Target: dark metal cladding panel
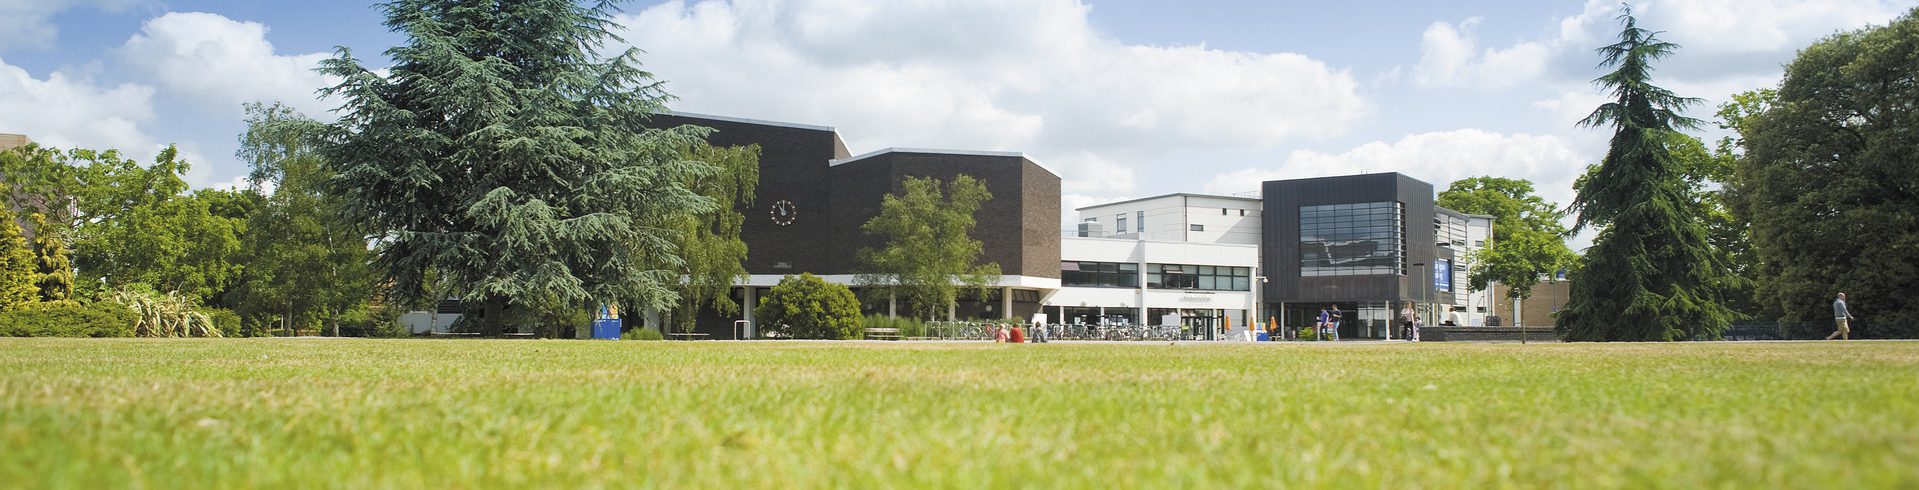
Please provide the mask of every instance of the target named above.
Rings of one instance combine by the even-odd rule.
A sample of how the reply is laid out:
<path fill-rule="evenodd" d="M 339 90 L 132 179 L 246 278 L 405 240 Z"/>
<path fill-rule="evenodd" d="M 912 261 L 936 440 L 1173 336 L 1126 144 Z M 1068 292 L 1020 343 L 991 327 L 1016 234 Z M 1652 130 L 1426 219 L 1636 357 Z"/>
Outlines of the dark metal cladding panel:
<path fill-rule="evenodd" d="M 1432 227 L 1434 212 L 1433 188 L 1430 184 L 1396 173 L 1383 173 L 1264 182 L 1262 186 L 1263 208 L 1262 268 L 1270 280 L 1262 298 L 1267 302 L 1431 301 L 1437 298 L 1431 287 L 1431 266 L 1436 253 L 1436 234 Z M 1299 259 L 1299 208 L 1306 206 L 1366 203 L 1370 202 L 1399 202 L 1404 204 L 1407 273 L 1403 275 L 1301 277 Z"/>

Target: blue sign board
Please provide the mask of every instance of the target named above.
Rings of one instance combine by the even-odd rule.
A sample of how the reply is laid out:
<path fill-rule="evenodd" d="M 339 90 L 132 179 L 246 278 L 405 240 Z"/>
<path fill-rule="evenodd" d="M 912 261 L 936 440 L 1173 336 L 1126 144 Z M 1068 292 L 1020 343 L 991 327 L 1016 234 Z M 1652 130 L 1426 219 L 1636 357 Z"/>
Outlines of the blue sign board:
<path fill-rule="evenodd" d="M 1452 263 L 1450 259 L 1437 259 L 1434 263 L 1433 271 L 1434 275 L 1433 280 L 1436 291 L 1453 291 L 1453 278 Z"/>

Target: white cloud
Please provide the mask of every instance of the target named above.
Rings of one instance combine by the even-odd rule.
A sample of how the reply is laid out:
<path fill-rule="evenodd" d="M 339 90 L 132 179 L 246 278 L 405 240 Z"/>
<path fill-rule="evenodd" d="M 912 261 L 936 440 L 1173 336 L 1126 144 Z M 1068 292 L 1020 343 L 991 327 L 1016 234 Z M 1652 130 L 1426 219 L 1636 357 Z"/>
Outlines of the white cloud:
<path fill-rule="evenodd" d="M 818 0 L 742 0 L 734 2 L 668 2 L 620 19 L 626 40 L 649 51 L 641 58 L 680 100 L 672 107 L 688 111 L 831 125 L 840 129 L 854 153 L 889 146 L 1025 151 L 1060 169 L 1068 192 L 1126 192 L 1135 188 L 1135 169 L 1194 148 L 1268 149 L 1283 144 L 1342 135 L 1370 112 L 1351 73 L 1299 54 L 1227 51 L 1200 46 L 1131 46 L 1098 33 L 1087 21 L 1087 6 L 1073 0 L 935 0 L 916 2 L 865 2 Z"/>
<path fill-rule="evenodd" d="M 257 101 L 281 101 L 313 117 L 325 118 L 334 104 L 317 99 L 316 91 L 331 84 L 331 80 L 313 71 L 319 62 L 327 57 L 326 53 L 287 55 L 276 54 L 272 44 L 266 40 L 267 27 L 259 23 L 236 21 L 217 14 L 174 12 L 151 19 L 119 49 L 120 58 L 129 67 L 155 81 L 162 89 L 189 97 L 219 114 L 239 114 L 242 103 Z"/>
<path fill-rule="evenodd" d="M 58 35 L 58 27 L 49 22 L 51 17 L 67 10 L 83 7 L 91 7 L 108 11 L 120 11 L 144 2 L 140 0 L 0 0 L 0 51 L 17 47 L 44 48 L 52 47 Z"/>
<path fill-rule="evenodd" d="M 1499 89 L 1533 81 L 1544 71 L 1551 50 L 1546 44 L 1531 42 L 1518 43 L 1510 47 L 1479 49 L 1473 32 L 1480 22 L 1480 18 L 1469 18 L 1456 26 L 1445 22 L 1436 22 L 1430 25 L 1422 36 L 1420 61 L 1413 70 L 1412 79 L 1417 86 L 1424 88 L 1451 87 L 1467 87 L 1483 89 Z"/>
<path fill-rule="evenodd" d="M 1440 190 L 1455 180 L 1485 175 L 1532 180 L 1542 196 L 1563 205 L 1571 198 L 1571 181 L 1584 169 L 1592 152 L 1580 150 L 1563 138 L 1549 135 L 1505 134 L 1477 129 L 1461 129 L 1409 135 L 1393 142 L 1375 141 L 1336 154 L 1305 150 L 1292 152 L 1278 166 L 1242 168 L 1218 176 L 1204 186 L 1205 192 L 1225 194 L 1255 190 L 1261 181 L 1384 172 L 1398 172 L 1432 183 Z"/>
<path fill-rule="evenodd" d="M 86 78 L 76 78 L 57 71 L 42 79 L 36 78 L 23 69 L 9 65 L 0 58 L 0 132 L 23 134 L 43 145 L 57 147 L 116 148 L 150 156 L 156 140 L 140 126 L 153 120 L 153 88 L 135 84 L 101 86 Z"/>

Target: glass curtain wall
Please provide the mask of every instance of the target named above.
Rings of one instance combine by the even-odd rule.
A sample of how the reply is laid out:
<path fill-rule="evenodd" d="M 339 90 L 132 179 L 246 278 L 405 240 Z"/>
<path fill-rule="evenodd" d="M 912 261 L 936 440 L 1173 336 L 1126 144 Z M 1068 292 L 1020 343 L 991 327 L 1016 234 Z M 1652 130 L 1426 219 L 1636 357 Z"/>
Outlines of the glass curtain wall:
<path fill-rule="evenodd" d="M 1406 274 L 1406 236 L 1403 204 L 1396 202 L 1306 206 L 1300 208 L 1300 269 L 1302 277 Z"/>

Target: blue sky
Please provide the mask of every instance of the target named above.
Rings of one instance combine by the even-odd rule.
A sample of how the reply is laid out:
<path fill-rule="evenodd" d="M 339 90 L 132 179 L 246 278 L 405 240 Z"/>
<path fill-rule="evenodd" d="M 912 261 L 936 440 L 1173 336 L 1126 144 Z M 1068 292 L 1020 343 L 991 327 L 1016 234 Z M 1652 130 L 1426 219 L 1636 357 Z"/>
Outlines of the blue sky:
<path fill-rule="evenodd" d="M 678 95 L 677 110 L 834 126 L 856 154 L 891 146 L 1023 151 L 1063 175 L 1066 207 L 1172 192 L 1234 193 L 1254 190 L 1258 180 L 1394 170 L 1437 184 L 1479 174 L 1533 179 L 1549 199 L 1566 202 L 1572 177 L 1602 152 L 1606 134 L 1571 124 L 1603 99 L 1587 81 L 1599 74 L 1592 51 L 1616 31 L 1617 1 L 1366 2 L 977 0 L 886 2 L 830 0 L 739 0 L 731 2 L 635 2 L 620 19 L 628 42 L 649 52 L 642 60 Z M 312 98 L 327 81 L 309 68 L 341 45 L 367 58 L 402 40 L 381 27 L 378 12 L 361 2 L 98 0 L 0 0 L 0 129 L 59 146 L 116 147 L 138 156 L 175 143 L 196 163 L 189 180 L 200 186 L 236 185 L 246 169 L 232 157 L 244 100 L 282 100 L 323 119 L 332 103 Z M 1884 23 L 1913 8 L 1919 0 L 1649 0 L 1635 4 L 1643 23 L 1685 47 L 1660 66 L 1660 82 L 1679 93 L 1708 99 L 1694 115 L 1705 117 L 1731 93 L 1772 86 L 1796 50 L 1836 31 Z"/>

